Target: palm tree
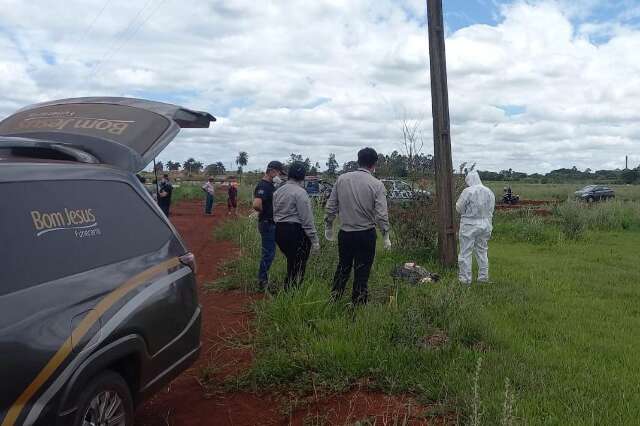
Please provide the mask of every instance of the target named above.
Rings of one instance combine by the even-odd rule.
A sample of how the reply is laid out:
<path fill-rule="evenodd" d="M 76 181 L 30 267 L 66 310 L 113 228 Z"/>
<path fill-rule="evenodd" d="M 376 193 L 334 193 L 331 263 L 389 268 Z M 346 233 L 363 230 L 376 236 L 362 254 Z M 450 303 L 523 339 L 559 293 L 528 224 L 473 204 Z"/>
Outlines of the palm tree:
<path fill-rule="evenodd" d="M 247 165 L 248 163 L 248 153 L 244 151 L 241 151 L 236 158 L 236 163 L 238 166 L 238 174 L 240 175 L 240 179 L 243 172 L 243 167 Z"/>

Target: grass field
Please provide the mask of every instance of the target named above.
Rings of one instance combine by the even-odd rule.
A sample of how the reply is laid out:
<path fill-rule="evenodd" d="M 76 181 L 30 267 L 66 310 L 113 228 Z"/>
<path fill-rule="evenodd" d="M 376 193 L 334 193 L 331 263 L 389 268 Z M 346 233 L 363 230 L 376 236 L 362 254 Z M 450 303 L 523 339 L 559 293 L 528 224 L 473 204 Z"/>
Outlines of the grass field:
<path fill-rule="evenodd" d="M 255 336 L 256 362 L 249 375 L 240 379 L 243 385 L 262 388 L 286 385 L 302 392 L 320 388 L 329 391 L 342 391 L 357 383 L 392 393 L 408 393 L 433 406 L 433 414 L 452 413 L 464 424 L 636 424 L 640 413 L 640 359 L 636 355 L 640 345 L 639 271 L 637 266 L 637 248 L 640 244 L 640 204 L 616 202 L 590 208 L 573 203 L 557 207 L 550 218 L 540 218 L 521 212 L 499 214 L 494 220 L 495 230 L 490 249 L 493 284 L 464 288 L 456 283 L 454 271 L 441 270 L 426 251 L 379 250 L 370 283 L 371 301 L 366 307 L 353 310 L 344 303 L 329 303 L 329 285 L 337 260 L 337 245 L 324 241 L 321 254 L 311 259 L 304 287 L 288 293 L 281 292 L 256 304 Z M 228 265 L 230 273 L 218 286 L 253 289 L 259 256 L 258 236 L 253 222 L 246 217 L 218 229 L 218 237 L 235 240 L 243 250 L 240 259 Z M 412 260 L 444 275 L 442 282 L 417 287 L 395 282 L 388 276 L 393 265 Z M 280 253 L 272 270 L 273 281 L 280 282 L 284 276 L 284 262 Z"/>
<path fill-rule="evenodd" d="M 510 184 L 514 194 L 519 194 L 521 199 L 534 200 L 558 200 L 563 201 L 573 197 L 573 193 L 587 185 L 589 183 L 579 184 L 581 183 L 571 184 L 531 184 L 515 182 L 485 182 L 485 184 L 493 190 L 498 200 L 503 196 L 503 188 Z M 640 200 L 640 185 L 606 185 L 615 190 L 617 199 L 625 201 L 633 200 L 636 201 Z"/>

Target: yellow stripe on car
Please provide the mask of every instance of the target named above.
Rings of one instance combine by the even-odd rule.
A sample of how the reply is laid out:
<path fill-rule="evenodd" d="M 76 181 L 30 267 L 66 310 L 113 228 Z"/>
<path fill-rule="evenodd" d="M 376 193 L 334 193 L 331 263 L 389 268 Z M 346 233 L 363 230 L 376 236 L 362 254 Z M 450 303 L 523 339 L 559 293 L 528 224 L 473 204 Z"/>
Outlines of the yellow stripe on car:
<path fill-rule="evenodd" d="M 166 261 L 144 271 L 131 278 L 106 296 L 98 303 L 96 307 L 89 312 L 72 332 L 53 357 L 49 361 L 30 384 L 16 400 L 8 411 L 3 421 L 1 426 L 14 426 L 24 407 L 38 390 L 49 380 L 58 367 L 62 364 L 72 351 L 72 341 L 79 342 L 104 313 L 119 300 L 132 290 L 148 281 L 151 278 L 163 272 L 170 268 L 178 266 L 180 262 L 178 258 L 173 258 Z"/>

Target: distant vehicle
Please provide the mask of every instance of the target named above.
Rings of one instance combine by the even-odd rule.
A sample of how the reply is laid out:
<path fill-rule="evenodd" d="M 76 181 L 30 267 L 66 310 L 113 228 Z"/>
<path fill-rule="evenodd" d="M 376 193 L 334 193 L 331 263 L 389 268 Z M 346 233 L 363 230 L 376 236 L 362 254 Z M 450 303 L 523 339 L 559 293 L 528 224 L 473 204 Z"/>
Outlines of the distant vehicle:
<path fill-rule="evenodd" d="M 591 202 L 604 200 L 611 199 L 615 198 L 615 192 L 610 188 L 606 186 L 598 185 L 589 185 L 575 192 L 575 196 L 579 199 L 584 201 Z"/>
<path fill-rule="evenodd" d="M 393 179 L 383 179 L 381 180 L 385 187 L 387 192 L 387 198 L 392 201 L 408 201 L 412 200 L 430 198 L 431 194 L 429 191 L 421 190 L 415 190 L 405 181 Z"/>
<path fill-rule="evenodd" d="M 318 177 L 314 176 L 307 176 L 304 181 L 304 185 L 305 189 L 310 196 L 316 196 L 320 195 L 321 191 L 321 189 L 320 185 L 321 181 Z"/>
<path fill-rule="evenodd" d="M 510 186 L 504 188 L 503 198 L 502 199 L 504 204 L 508 204 L 513 205 L 517 204 L 520 200 L 519 195 L 517 194 L 513 194 L 511 187 Z"/>
<path fill-rule="evenodd" d="M 0 216 L 3 220 L 0 277 L 0 384 L 0 420 L 3 425 L 98 425 L 133 426 L 135 407 L 191 365 L 200 351 L 201 308 L 198 301 L 194 257 L 136 175 L 176 136 L 181 128 L 206 128 L 215 118 L 208 113 L 189 110 L 178 106 L 138 99 L 101 97 L 60 100 L 28 107 L 0 122 L 0 197 L 5 201 Z"/>
<path fill-rule="evenodd" d="M 331 193 L 332 189 L 332 184 L 319 178 L 316 176 L 306 176 L 304 183 L 304 187 L 308 194 L 311 199 L 316 201 L 323 205 L 329 197 Z"/>

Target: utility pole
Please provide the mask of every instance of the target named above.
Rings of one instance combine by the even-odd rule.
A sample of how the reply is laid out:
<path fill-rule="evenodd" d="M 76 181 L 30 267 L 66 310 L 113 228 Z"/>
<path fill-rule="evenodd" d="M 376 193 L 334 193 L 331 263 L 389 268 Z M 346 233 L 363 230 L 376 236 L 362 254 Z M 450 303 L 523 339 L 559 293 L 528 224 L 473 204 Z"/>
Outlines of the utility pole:
<path fill-rule="evenodd" d="M 445 43 L 442 4 L 442 0 L 427 0 L 430 68 L 432 108 L 434 140 L 434 150 L 439 221 L 438 243 L 440 259 L 445 266 L 452 266 L 456 263 L 457 249 L 454 222 L 453 199 L 453 171 L 451 151 L 450 126 L 445 51 Z"/>
<path fill-rule="evenodd" d="M 626 155 L 625 158 L 625 170 L 628 170 L 628 155 Z"/>

